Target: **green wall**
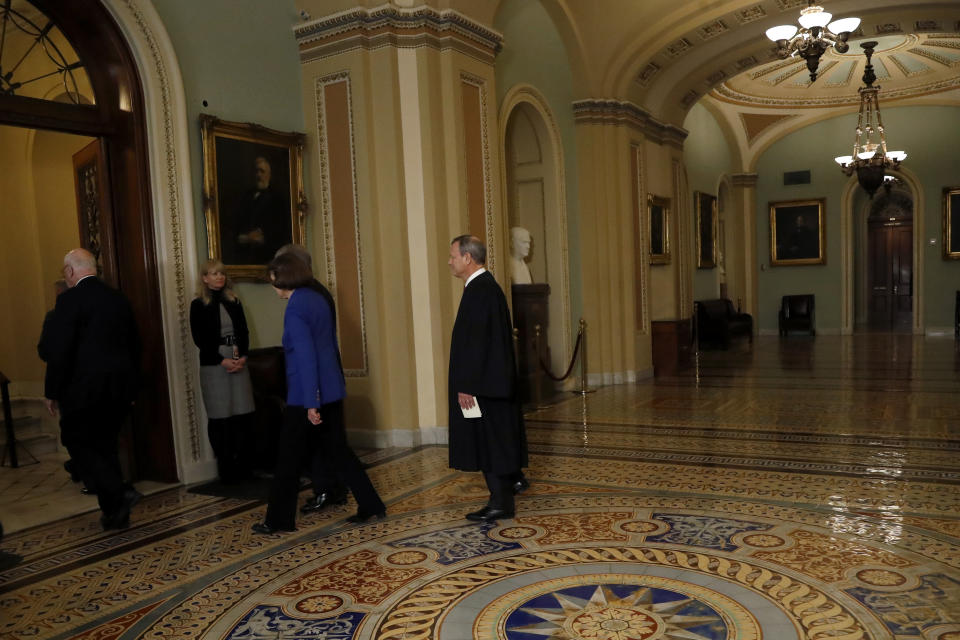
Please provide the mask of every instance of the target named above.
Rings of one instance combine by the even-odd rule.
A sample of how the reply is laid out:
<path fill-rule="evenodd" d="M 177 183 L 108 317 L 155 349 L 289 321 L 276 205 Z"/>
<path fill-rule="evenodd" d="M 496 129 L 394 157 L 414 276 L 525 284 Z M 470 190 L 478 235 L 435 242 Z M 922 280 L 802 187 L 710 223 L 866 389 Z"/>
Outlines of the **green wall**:
<path fill-rule="evenodd" d="M 578 205 L 577 163 L 573 109 L 574 93 L 568 55 L 557 29 L 538 0 L 503 0 L 494 20 L 494 27 L 504 35 L 504 44 L 496 59 L 495 68 L 498 105 L 511 88 L 519 84 L 527 84 L 536 88 L 545 98 L 558 126 L 564 153 L 565 166 L 570 278 L 571 326 L 575 326 L 582 313 L 581 253 L 579 239 L 581 222 Z"/>
<path fill-rule="evenodd" d="M 683 146 L 684 162 L 687 170 L 690 202 L 693 203 L 693 191 L 699 191 L 717 196 L 719 183 L 722 176 L 735 172 L 734 161 L 726 140 L 714 116 L 704 107 L 698 103 L 689 112 L 682 126 L 689 132 Z M 695 269 L 693 278 L 694 300 L 711 299 L 719 297 L 719 275 L 717 267 L 709 269 Z M 692 218 L 690 228 L 696 230 L 696 210 L 691 206 L 690 214 Z M 696 256 L 695 236 L 691 236 L 691 245 L 689 255 Z"/>
<path fill-rule="evenodd" d="M 191 124 L 189 138 L 199 262 L 206 260 L 206 232 L 202 201 L 203 169 L 199 115 L 207 113 L 229 121 L 252 122 L 281 131 L 304 131 L 299 55 L 291 28 L 300 20 L 293 0 L 274 0 L 258 3 L 243 3 L 242 8 L 233 0 L 154 0 L 153 4 L 165 26 L 179 59 L 186 98 L 188 120 Z M 236 288 L 243 301 L 251 331 L 251 346 L 280 344 L 283 306 L 267 284 L 239 283 Z"/>
<path fill-rule="evenodd" d="M 850 152 L 857 115 L 852 113 L 812 125 L 782 138 L 764 152 L 757 163 L 757 236 L 759 263 L 759 326 L 761 331 L 777 331 L 777 308 L 782 295 L 794 293 L 812 293 L 816 295 L 818 331 L 837 332 L 841 324 L 841 273 L 840 200 L 847 178 L 832 159 Z M 942 260 L 941 248 L 942 187 L 960 185 L 960 164 L 957 150 L 960 146 L 960 108 L 941 106 L 888 108 L 881 105 L 889 149 L 904 149 L 909 155 L 902 167 L 921 182 L 923 199 L 922 210 L 915 211 L 913 219 L 923 221 L 924 296 L 922 301 L 927 331 L 952 327 L 954 291 L 960 288 L 960 262 Z M 813 266 L 769 267 L 769 202 L 826 197 L 826 264 Z M 811 170 L 811 185 L 782 186 L 783 171 Z"/>

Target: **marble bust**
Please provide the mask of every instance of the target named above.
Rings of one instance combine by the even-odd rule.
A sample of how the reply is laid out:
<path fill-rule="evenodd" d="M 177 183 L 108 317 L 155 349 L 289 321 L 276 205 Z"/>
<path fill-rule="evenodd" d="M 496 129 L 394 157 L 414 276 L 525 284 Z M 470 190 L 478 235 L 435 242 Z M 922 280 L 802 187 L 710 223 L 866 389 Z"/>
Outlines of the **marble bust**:
<path fill-rule="evenodd" d="M 531 234 L 527 229 L 520 227 L 511 227 L 511 280 L 513 284 L 532 284 L 533 280 L 528 266 L 526 260 L 530 252 L 531 242 Z"/>

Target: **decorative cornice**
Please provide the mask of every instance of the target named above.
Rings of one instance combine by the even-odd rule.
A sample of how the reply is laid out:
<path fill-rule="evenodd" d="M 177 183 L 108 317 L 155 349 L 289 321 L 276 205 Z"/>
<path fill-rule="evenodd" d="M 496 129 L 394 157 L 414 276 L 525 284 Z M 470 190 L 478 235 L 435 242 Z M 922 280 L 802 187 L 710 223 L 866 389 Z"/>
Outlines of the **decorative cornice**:
<path fill-rule="evenodd" d="M 440 50 L 452 49 L 474 58 L 491 63 L 502 47 L 503 35 L 451 9 L 439 11 L 425 6 L 408 9 L 387 5 L 370 9 L 357 7 L 294 27 L 294 34 L 299 46 L 301 61 L 305 62 L 331 56 L 358 49 L 369 50 L 384 47 L 411 48 L 428 47 Z"/>
<path fill-rule="evenodd" d="M 752 187 L 756 186 L 758 179 L 758 173 L 738 173 L 730 175 L 730 181 L 733 186 L 746 187 Z"/>
<path fill-rule="evenodd" d="M 659 121 L 648 112 L 634 104 L 630 102 L 611 99 L 590 99 L 577 101 L 573 103 L 575 122 L 579 123 L 600 124 L 625 124 L 636 129 L 645 135 L 648 139 L 657 143 L 681 147 L 686 137 L 688 132 L 680 127 Z"/>

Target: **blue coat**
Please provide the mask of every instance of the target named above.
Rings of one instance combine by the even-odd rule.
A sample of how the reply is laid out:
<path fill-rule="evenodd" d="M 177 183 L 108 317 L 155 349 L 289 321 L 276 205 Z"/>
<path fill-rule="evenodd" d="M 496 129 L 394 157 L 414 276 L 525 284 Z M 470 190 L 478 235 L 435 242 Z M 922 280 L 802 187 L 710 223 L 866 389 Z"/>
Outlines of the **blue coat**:
<path fill-rule="evenodd" d="M 344 379 L 338 356 L 339 352 L 332 309 L 321 294 L 307 287 L 300 287 L 291 294 L 285 313 L 282 343 L 284 349 L 288 390 L 287 405 L 315 408 L 343 399 L 346 395 Z"/>

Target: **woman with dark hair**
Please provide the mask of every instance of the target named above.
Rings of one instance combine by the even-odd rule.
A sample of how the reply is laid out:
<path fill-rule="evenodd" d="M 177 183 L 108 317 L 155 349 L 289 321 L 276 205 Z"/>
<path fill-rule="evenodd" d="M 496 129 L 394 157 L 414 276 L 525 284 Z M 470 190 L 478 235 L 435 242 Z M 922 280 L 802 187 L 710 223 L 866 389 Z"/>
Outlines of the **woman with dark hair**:
<path fill-rule="evenodd" d="M 358 504 L 357 513 L 347 519 L 352 523 L 361 523 L 374 517 L 385 517 L 385 507 L 365 472 L 361 462 L 347 444 L 342 402 L 346 394 L 345 381 L 340 363 L 334 320 L 330 305 L 313 286 L 313 276 L 305 261 L 288 253 L 276 257 L 268 266 L 270 280 L 279 297 L 289 301 L 285 312 L 282 342 L 285 356 L 288 396 L 278 447 L 277 463 L 264 522 L 252 525 L 257 533 L 294 530 L 301 463 L 313 430 L 323 429 L 322 446 L 314 453 L 339 474 L 353 494 Z"/>
<path fill-rule="evenodd" d="M 208 260 L 201 269 L 198 285 L 198 297 L 191 303 L 190 314 L 191 330 L 194 342 L 199 349 L 201 391 L 208 418 L 208 436 L 217 460 L 218 474 L 222 482 L 230 483 L 242 480 L 250 475 L 251 469 L 246 447 L 251 431 L 254 408 L 253 392 L 246 364 L 249 342 L 249 333 L 242 306 L 232 289 L 232 284 L 226 276 L 223 263 L 218 260 Z"/>

